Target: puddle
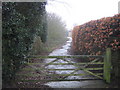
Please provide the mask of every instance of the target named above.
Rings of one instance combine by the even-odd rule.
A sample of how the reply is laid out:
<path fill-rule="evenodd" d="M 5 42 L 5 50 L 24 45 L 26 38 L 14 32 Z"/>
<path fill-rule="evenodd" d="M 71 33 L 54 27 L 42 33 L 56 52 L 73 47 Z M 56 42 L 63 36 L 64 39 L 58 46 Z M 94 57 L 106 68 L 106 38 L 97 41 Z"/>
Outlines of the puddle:
<path fill-rule="evenodd" d="M 76 81 L 63 81 L 59 82 L 61 81 L 57 82 L 49 82 L 44 85 L 47 85 L 53 88 L 106 88 L 109 86 L 106 84 L 102 82 L 104 81 L 98 80 L 94 80 L 96 81 L 93 80 L 91 81 L 80 81 L 82 82 Z"/>

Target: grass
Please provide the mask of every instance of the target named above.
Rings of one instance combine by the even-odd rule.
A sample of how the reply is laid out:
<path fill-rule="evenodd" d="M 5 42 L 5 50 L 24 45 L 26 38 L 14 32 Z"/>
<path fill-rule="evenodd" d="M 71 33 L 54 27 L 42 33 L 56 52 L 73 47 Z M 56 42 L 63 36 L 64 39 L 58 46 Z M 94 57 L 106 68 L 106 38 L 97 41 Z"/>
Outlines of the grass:
<path fill-rule="evenodd" d="M 61 47 L 65 42 L 66 42 L 67 38 L 57 40 L 47 39 L 49 40 L 45 43 L 42 43 L 40 37 L 37 37 L 37 39 L 36 37 L 32 46 L 32 48 L 30 54 L 33 55 L 47 55 L 54 50 Z"/>

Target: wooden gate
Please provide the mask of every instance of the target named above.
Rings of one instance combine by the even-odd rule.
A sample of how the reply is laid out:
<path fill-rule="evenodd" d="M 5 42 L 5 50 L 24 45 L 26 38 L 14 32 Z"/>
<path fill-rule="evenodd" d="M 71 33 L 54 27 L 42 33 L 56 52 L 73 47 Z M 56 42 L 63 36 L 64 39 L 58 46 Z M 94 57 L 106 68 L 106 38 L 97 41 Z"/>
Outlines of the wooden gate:
<path fill-rule="evenodd" d="M 72 70 L 74 71 L 69 74 L 60 74 L 60 76 L 63 78 L 58 78 L 46 79 L 45 81 L 74 81 L 89 80 L 100 80 L 98 79 L 104 80 L 108 83 L 110 83 L 110 79 L 111 65 L 111 52 L 110 48 L 108 48 L 105 55 L 78 55 L 62 56 L 33 56 L 29 57 L 28 64 L 29 65 L 36 64 L 40 64 L 44 66 L 45 67 L 49 65 L 73 65 L 78 68 L 74 69 L 47 69 L 47 70 L 52 71 L 61 70 L 59 71 L 68 70 Z M 39 59 L 44 59 L 53 58 L 55 59 L 50 62 L 48 63 L 30 63 L 31 59 L 36 59 L 34 58 Z M 66 77 L 71 76 L 84 76 L 87 75 L 91 75 L 97 78 L 91 79 L 93 78 L 85 79 L 65 79 Z M 58 74 L 53 73 L 51 74 L 47 74 L 45 75 L 51 77 L 54 76 L 52 77 L 58 76 Z M 80 60 L 79 61 L 79 63 L 74 63 L 67 58 L 73 59 L 71 60 L 76 59 Z M 80 70 L 83 70 L 85 72 L 87 73 L 76 74 L 74 73 Z M 54 63 L 59 60 L 62 60 L 66 62 L 68 63 Z M 36 68 L 37 71 L 45 69 L 46 68 Z M 38 80 L 26 80 L 27 81 L 40 81 Z M 25 80 L 21 80 L 21 81 L 25 81 Z M 41 80 L 43 81 L 45 80 Z"/>

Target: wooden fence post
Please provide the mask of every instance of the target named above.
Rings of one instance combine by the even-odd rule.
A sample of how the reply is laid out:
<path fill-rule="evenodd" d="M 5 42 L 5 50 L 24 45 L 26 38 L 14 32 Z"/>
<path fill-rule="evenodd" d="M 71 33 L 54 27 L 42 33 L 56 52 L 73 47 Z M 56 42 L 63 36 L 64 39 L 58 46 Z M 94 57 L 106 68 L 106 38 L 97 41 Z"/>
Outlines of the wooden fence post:
<path fill-rule="evenodd" d="M 111 72 L 111 50 L 112 49 L 108 48 L 107 47 L 106 52 L 104 59 L 104 72 L 103 70 L 104 74 L 103 73 L 104 77 L 103 75 L 105 81 L 108 83 L 110 83 L 111 74 L 110 76 Z"/>

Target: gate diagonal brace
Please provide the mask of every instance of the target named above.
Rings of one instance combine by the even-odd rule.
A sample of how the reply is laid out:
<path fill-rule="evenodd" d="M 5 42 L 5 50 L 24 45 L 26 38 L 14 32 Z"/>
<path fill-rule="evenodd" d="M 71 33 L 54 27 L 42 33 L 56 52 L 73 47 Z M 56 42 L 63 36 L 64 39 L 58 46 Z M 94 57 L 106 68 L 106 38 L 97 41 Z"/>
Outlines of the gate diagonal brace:
<path fill-rule="evenodd" d="M 52 62 L 58 61 L 58 58 L 54 59 L 56 60 L 51 61 L 51 62 L 44 65 L 45 66 L 49 66 L 47 65 L 54 63 Z"/>
<path fill-rule="evenodd" d="M 80 69 L 88 73 L 101 79 L 104 79 L 100 76 L 95 74 L 90 71 L 85 69 L 88 65 L 95 62 L 99 60 L 98 58 L 86 64 L 82 67 L 79 67 Z"/>
<path fill-rule="evenodd" d="M 82 70 L 94 76 L 99 78 L 100 79 L 104 79 L 100 76 L 95 74 L 90 71 L 85 69 L 85 68 L 80 67 Z"/>
<path fill-rule="evenodd" d="M 61 58 L 62 60 L 68 62 L 69 63 L 73 63 L 70 61 L 66 60 L 66 58 Z"/>
<path fill-rule="evenodd" d="M 86 67 L 91 63 L 93 63 L 97 61 L 98 60 L 100 59 L 96 59 L 86 64 L 82 67 L 79 67 L 79 69 L 77 69 L 71 73 L 69 74 L 73 74 L 79 70 L 82 70 L 90 74 L 99 78 L 100 79 L 104 79 L 98 75 L 97 75 L 93 73 L 88 70 L 85 69 L 85 67 Z M 70 75 L 68 75 L 64 77 L 62 78 L 64 79 L 66 78 Z M 78 65 L 77 64 L 77 66 L 78 66 Z"/>
<path fill-rule="evenodd" d="M 93 63 L 99 60 L 98 58 L 90 62 L 85 64 L 83 67 L 85 68 L 86 67 L 91 63 Z"/>
<path fill-rule="evenodd" d="M 79 70 L 81 69 L 76 69 L 68 75 L 66 75 L 66 76 L 61 79 L 63 79 L 67 78 L 70 74 L 73 74 Z"/>
<path fill-rule="evenodd" d="M 57 58 L 51 62 L 44 65 L 45 66 L 46 66 L 53 63 L 54 62 L 59 60 L 60 59 L 69 63 L 73 63 L 72 62 L 67 60 L 64 58 Z"/>

